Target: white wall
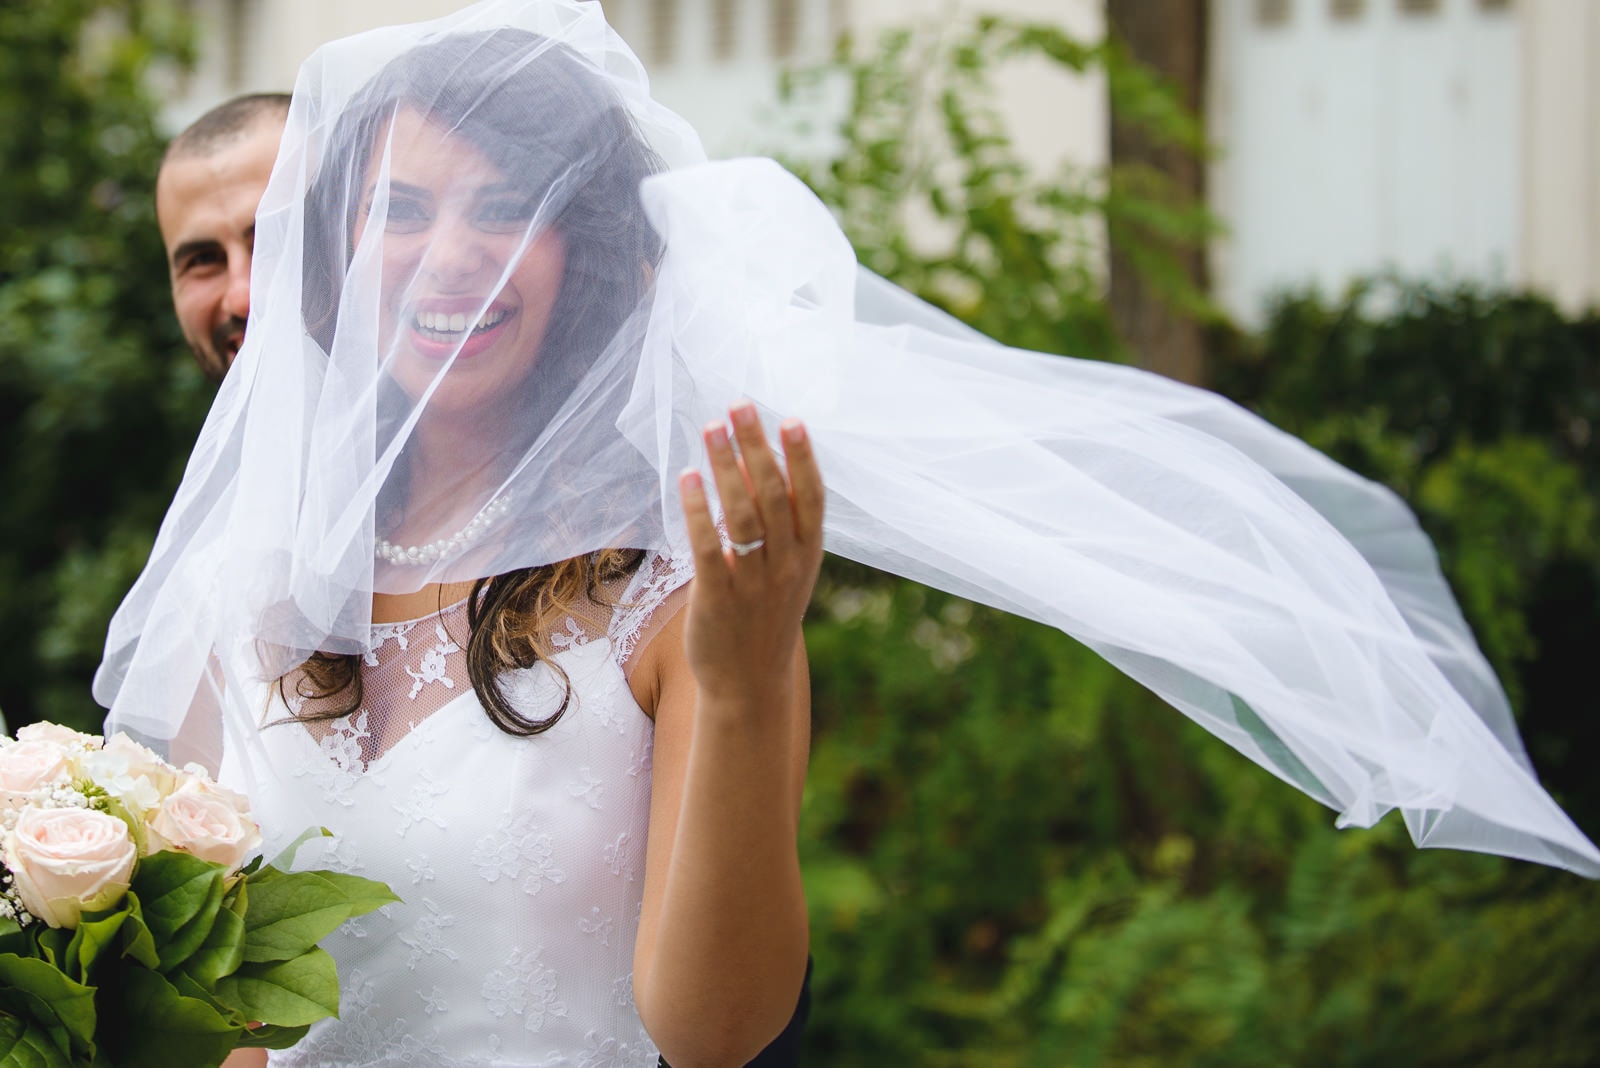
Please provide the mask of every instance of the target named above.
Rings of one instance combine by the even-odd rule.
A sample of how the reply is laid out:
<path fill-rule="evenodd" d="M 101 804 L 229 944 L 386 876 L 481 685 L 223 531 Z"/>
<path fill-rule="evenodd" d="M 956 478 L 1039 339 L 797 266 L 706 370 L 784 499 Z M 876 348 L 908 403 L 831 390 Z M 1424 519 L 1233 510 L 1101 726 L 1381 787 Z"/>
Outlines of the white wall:
<path fill-rule="evenodd" d="M 1600 306 L 1600 4 L 1592 0 L 1524 0 L 1521 12 L 1524 29 L 1522 43 L 1523 93 L 1527 114 L 1520 151 L 1525 169 L 1521 203 L 1523 227 L 1518 248 L 1525 281 L 1553 296 L 1570 309 Z"/>
<path fill-rule="evenodd" d="M 693 121 L 715 155 L 752 150 L 762 139 L 762 120 L 776 100 L 777 61 L 768 53 L 771 0 L 738 0 L 735 5 L 740 47 L 732 59 L 715 59 L 710 55 L 713 0 L 609 0 L 604 6 L 614 27 L 646 61 L 657 97 Z M 290 91 L 300 63 L 323 42 L 382 26 L 437 18 L 468 5 L 460 0 L 194 0 L 194 12 L 200 24 L 201 47 L 199 68 L 172 92 L 165 120 L 175 132 L 214 104 L 243 91 Z M 801 55 L 815 58 L 826 54 L 839 21 L 833 0 L 799 0 Z M 652 62 L 653 3 L 673 3 L 676 9 L 672 63 Z M 229 47 L 235 39 L 248 42 L 245 48 Z"/>
<path fill-rule="evenodd" d="M 780 60 L 771 51 L 771 20 L 778 0 L 735 0 L 732 4 L 738 44 L 732 57 L 713 56 L 711 42 L 717 0 L 605 0 L 609 21 L 645 60 L 656 96 L 697 126 L 712 156 L 774 151 L 781 127 L 773 122 Z M 435 18 L 466 5 L 455 0 L 194 0 L 202 38 L 200 67 L 173 96 L 165 120 L 174 132 L 219 101 L 242 91 L 290 90 L 300 62 L 323 42 L 382 25 Z M 1090 41 L 1104 33 L 1100 0 L 794 0 L 798 25 L 796 63 L 810 63 L 827 56 L 839 31 L 848 30 L 865 41 L 885 27 L 916 21 L 949 24 L 988 11 L 1035 19 L 1059 19 Z M 1014 117 L 1016 139 L 1036 165 L 1052 166 L 1066 157 L 1092 166 L 1104 162 L 1107 141 L 1103 79 L 1070 79 L 1043 64 L 1018 63 L 1000 82 L 1005 107 Z M 655 5 L 671 3 L 677 11 L 670 63 L 656 59 Z"/>
<path fill-rule="evenodd" d="M 1508 281 L 1519 277 L 1522 168 L 1518 157 L 1524 118 L 1518 75 L 1523 53 L 1517 18 L 1508 11 L 1484 10 L 1476 0 L 1441 0 L 1435 13 L 1405 14 L 1394 0 L 1369 0 L 1355 18 L 1334 20 L 1327 0 L 1290 0 L 1290 18 L 1281 25 L 1260 25 L 1255 0 L 1222 0 L 1214 5 L 1208 103 L 1210 129 L 1223 154 L 1209 175 L 1212 205 L 1232 232 L 1213 249 L 1213 278 L 1219 301 L 1245 323 L 1258 322 L 1267 296 L 1281 287 L 1310 283 L 1336 293 L 1354 276 L 1394 269 L 1407 275 Z"/>
<path fill-rule="evenodd" d="M 732 5 L 736 46 L 731 57 L 714 56 L 712 24 L 717 12 L 712 0 L 675 0 L 678 11 L 671 61 L 661 61 L 648 31 L 648 7 L 659 0 L 613 0 L 605 5 L 612 25 L 642 57 L 650 76 L 653 96 L 694 124 L 712 157 L 771 153 L 782 147 L 781 127 L 772 120 L 778 103 L 778 77 L 782 60 L 772 53 L 773 4 L 767 0 L 742 0 Z M 828 54 L 841 25 L 833 5 L 826 0 L 798 0 L 795 63 L 815 62 Z"/>

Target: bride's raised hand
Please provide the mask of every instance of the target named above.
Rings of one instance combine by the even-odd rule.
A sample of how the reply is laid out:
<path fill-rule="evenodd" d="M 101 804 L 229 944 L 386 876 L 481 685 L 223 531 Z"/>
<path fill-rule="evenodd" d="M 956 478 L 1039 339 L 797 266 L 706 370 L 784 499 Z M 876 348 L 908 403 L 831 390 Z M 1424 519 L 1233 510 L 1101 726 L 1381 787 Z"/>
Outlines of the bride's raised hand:
<path fill-rule="evenodd" d="M 768 444 L 753 404 L 735 405 L 728 421 L 710 424 L 703 430 L 709 463 L 720 500 L 727 538 L 725 543 L 711 514 L 701 474 L 689 470 L 681 476 L 680 487 L 696 569 L 687 617 L 686 652 L 702 696 L 720 700 L 757 702 L 783 686 L 790 677 L 800 643 L 801 623 L 816 580 L 822 556 L 823 482 L 803 424 L 789 420 L 779 428 L 788 470 Z"/>

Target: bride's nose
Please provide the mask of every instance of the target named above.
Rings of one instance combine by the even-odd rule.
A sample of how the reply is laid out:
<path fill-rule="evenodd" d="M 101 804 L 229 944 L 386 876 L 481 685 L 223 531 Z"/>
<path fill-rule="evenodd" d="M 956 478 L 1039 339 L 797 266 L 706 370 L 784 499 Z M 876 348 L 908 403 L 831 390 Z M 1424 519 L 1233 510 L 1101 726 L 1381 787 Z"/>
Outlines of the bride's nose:
<path fill-rule="evenodd" d="M 483 271 L 491 257 L 484 233 L 463 222 L 446 222 L 435 228 L 424 252 L 421 265 L 424 272 L 442 282 L 471 278 Z"/>

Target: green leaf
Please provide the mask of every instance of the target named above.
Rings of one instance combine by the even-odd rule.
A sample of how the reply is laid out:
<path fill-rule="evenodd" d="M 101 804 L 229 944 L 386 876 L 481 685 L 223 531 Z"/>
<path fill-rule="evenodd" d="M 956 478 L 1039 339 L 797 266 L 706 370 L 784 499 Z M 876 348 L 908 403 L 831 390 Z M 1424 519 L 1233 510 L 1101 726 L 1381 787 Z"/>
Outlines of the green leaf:
<path fill-rule="evenodd" d="M 95 990 L 73 980 L 42 959 L 0 954 L 0 1004 L 25 1012 L 57 1037 L 57 1044 L 75 1052 L 93 1050 L 96 1026 Z"/>
<path fill-rule="evenodd" d="M 366 914 L 385 905 L 402 901 L 389 886 L 381 882 L 354 875 L 330 871 L 317 871 L 319 877 L 344 892 L 350 904 L 350 913 L 352 917 Z"/>
<path fill-rule="evenodd" d="M 234 1047 L 242 1028 L 231 1021 L 219 1008 L 199 998 L 186 996 L 159 973 L 139 968 L 127 968 L 114 987 L 102 987 L 103 1014 L 108 1024 L 102 1036 L 109 1060 L 119 1068 L 172 1068 L 176 1065 L 191 1066 L 218 1065 Z"/>
<path fill-rule="evenodd" d="M 53 1042 L 45 1029 L 31 1019 L 0 1012 L 0 1063 L 10 1068 L 73 1068 L 72 1062 L 64 1051 Z"/>
<path fill-rule="evenodd" d="M 279 854 L 266 864 L 266 869 L 275 869 L 280 873 L 291 868 L 299 849 L 309 840 L 320 837 L 332 837 L 332 833 L 327 827 L 314 827 L 305 831 L 281 850 Z M 258 857 L 242 872 L 247 875 L 253 875 L 262 863 L 262 857 Z"/>
<path fill-rule="evenodd" d="M 209 1006 L 228 1022 L 228 1026 L 241 1031 L 251 1022 L 235 1009 L 219 1000 L 212 991 L 203 987 L 187 974 L 180 970 L 164 976 L 178 994 L 184 997 L 198 1001 Z"/>
<path fill-rule="evenodd" d="M 243 950 L 246 928 L 244 920 L 233 911 L 225 908 L 218 911 L 205 941 L 182 965 L 181 971 L 207 990 L 213 990 L 218 980 L 238 969 L 243 962 Z"/>
<path fill-rule="evenodd" d="M 269 867 L 249 879 L 249 905 L 245 917 L 247 933 L 243 949 L 246 962 L 285 961 L 309 950 L 346 920 L 395 899 L 392 894 L 368 880 L 322 872 L 283 873 Z"/>
<path fill-rule="evenodd" d="M 339 1001 L 338 979 L 334 959 L 319 947 L 292 959 L 279 962 L 246 963 L 234 974 L 219 981 L 216 990 L 218 999 L 250 1020 L 282 1026 L 303 1026 L 337 1014 Z"/>
<path fill-rule="evenodd" d="M 139 894 L 144 920 L 154 938 L 162 971 L 169 970 L 179 964 L 204 943 L 227 890 L 223 866 L 176 851 L 162 851 L 145 858 L 134 881 L 134 888 Z"/>
<path fill-rule="evenodd" d="M 45 928 L 37 934 L 37 946 L 44 960 L 57 969 L 68 975 L 75 974 L 68 956 L 74 936 L 73 931 L 63 928 Z"/>
<path fill-rule="evenodd" d="M 123 949 L 123 956 L 130 958 L 150 969 L 158 969 L 160 961 L 153 934 L 144 919 L 142 905 L 136 893 L 130 891 L 125 900 L 128 906 L 127 916 L 121 928 Z"/>
<path fill-rule="evenodd" d="M 81 982 L 88 982 L 90 972 L 103 950 L 117 938 L 132 909 L 131 895 L 127 895 L 114 909 L 93 913 L 83 913 L 66 954 L 72 966 L 68 973 Z"/>

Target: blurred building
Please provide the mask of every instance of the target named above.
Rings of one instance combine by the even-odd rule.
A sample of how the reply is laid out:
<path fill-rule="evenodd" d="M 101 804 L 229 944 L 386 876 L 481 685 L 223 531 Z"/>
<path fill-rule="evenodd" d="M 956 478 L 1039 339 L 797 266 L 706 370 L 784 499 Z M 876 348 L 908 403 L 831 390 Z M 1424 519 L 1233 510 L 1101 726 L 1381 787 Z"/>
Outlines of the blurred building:
<path fill-rule="evenodd" d="M 911 23 L 970 18 L 980 12 L 1000 12 L 1023 18 L 1060 20 L 1087 39 L 1099 39 L 1105 27 L 1098 0 L 603 0 L 609 22 L 645 62 L 656 96 L 695 124 L 713 157 L 774 150 L 778 73 L 786 65 L 808 65 L 825 59 L 843 32 L 868 41 L 884 28 Z M 186 0 L 199 25 L 202 48 L 197 68 L 173 87 L 166 121 L 175 130 L 227 97 L 245 91 L 290 90 L 300 62 L 323 42 L 383 25 L 436 18 L 467 5 L 461 0 Z M 1104 158 L 1107 133 L 1104 90 L 1082 79 L 1069 80 L 1051 71 L 1023 66 L 1003 78 L 1017 137 L 1042 164 L 1066 156 L 1091 162 Z"/>
<path fill-rule="evenodd" d="M 1208 0 L 1206 22 L 1172 20 L 1173 32 L 1204 35 L 1203 41 L 1176 42 L 1201 56 L 1201 103 L 1219 155 L 1204 175 L 1204 195 L 1230 231 L 1210 251 L 1208 279 L 1221 304 L 1246 324 L 1258 322 L 1267 296 L 1282 287 L 1313 284 L 1335 293 L 1354 277 L 1390 270 L 1409 276 L 1536 286 L 1574 309 L 1600 299 L 1600 0 Z M 773 122 L 778 70 L 823 59 L 842 31 L 867 39 L 884 27 L 918 20 L 951 23 L 982 11 L 1058 21 L 1090 41 L 1105 34 L 1107 0 L 604 0 L 609 19 L 644 60 L 657 96 L 696 124 L 713 156 L 773 152 L 783 128 Z M 433 18 L 463 5 L 453 0 L 190 0 L 206 43 L 198 68 L 175 88 L 168 121 L 176 128 L 225 97 L 247 90 L 290 88 L 299 62 L 322 42 L 384 24 Z M 1104 163 L 1111 152 L 1106 92 L 1102 83 L 1020 63 L 999 79 L 1016 142 L 1042 167 L 1065 157 L 1088 167 Z M 1149 0 L 1110 0 L 1125 10 Z"/>
<path fill-rule="evenodd" d="M 1391 269 L 1410 277 L 1481 280 L 1539 288 L 1570 308 L 1600 302 L 1600 5 L 1592 0 L 1219 0 L 1212 5 L 1205 104 L 1210 131 L 1223 152 L 1208 174 L 1208 199 L 1232 231 L 1212 252 L 1213 286 L 1223 305 L 1248 321 L 1256 318 L 1264 295 L 1285 284 L 1314 283 L 1335 292 L 1353 276 Z"/>
<path fill-rule="evenodd" d="M 605 0 L 608 20 L 647 65 L 656 95 L 693 121 L 712 151 L 724 155 L 751 150 L 762 114 L 776 102 L 777 72 L 783 64 L 820 59 L 846 25 L 849 0 Z M 169 117 L 178 127 L 216 102 L 240 91 L 291 89 L 299 63 L 324 42 L 384 25 L 434 19 L 468 5 L 460 0 L 190 0 L 204 44 L 199 65 L 176 94 Z"/>

